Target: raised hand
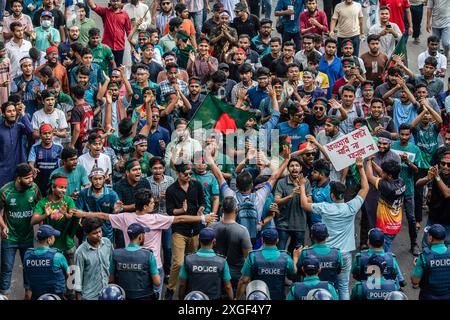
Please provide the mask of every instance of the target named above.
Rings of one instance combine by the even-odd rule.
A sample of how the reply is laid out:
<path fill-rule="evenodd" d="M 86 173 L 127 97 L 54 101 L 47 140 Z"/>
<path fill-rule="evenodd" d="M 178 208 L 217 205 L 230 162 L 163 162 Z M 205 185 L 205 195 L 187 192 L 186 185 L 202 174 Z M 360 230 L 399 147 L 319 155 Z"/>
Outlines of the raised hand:
<path fill-rule="evenodd" d="M 111 89 L 107 90 L 106 95 L 106 101 L 108 104 L 112 104 L 113 103 L 112 96 L 113 95 L 111 90 L 109 90 Z"/>
<path fill-rule="evenodd" d="M 357 157 L 355 161 L 355 164 L 358 169 L 359 169 L 363 168 L 363 164 L 364 164 L 362 157 Z"/>

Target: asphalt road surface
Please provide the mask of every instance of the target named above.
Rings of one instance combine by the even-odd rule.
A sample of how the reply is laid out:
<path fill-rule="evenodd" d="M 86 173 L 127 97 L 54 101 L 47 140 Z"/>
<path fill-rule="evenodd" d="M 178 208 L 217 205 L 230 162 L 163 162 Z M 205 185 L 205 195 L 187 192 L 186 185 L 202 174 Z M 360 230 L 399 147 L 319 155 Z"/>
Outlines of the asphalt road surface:
<path fill-rule="evenodd" d="M 418 300 L 419 290 L 412 288 L 410 278 L 413 267 L 413 256 L 409 253 L 410 245 L 406 217 L 403 213 L 403 226 L 402 230 L 396 237 L 393 244 L 393 252 L 397 255 L 397 259 L 401 269 L 407 282 L 407 286 L 403 290 L 410 300 Z M 426 50 L 426 38 L 429 36 L 425 29 L 426 17 L 425 13 L 422 24 L 421 44 L 417 45 L 413 44 L 411 37 L 407 45 L 408 51 L 408 66 L 414 73 L 418 73 L 417 62 L 417 58 L 420 53 Z M 19 255 L 17 253 L 12 280 L 12 292 L 9 299 L 23 299 L 24 293 L 22 277 L 22 266 Z M 423 228 L 427 220 L 427 214 L 424 212 L 422 227 L 418 235 L 419 246 L 422 239 L 423 233 Z M 101 18 L 91 10 L 93 19 L 97 22 L 97 26 L 103 30 Z M 358 213 L 356 220 L 356 244 L 359 245 L 359 223 L 360 217 Z M 360 54 L 367 52 L 367 42 L 363 41 L 361 44 Z M 95 1 L 100 5 L 104 5 L 105 1 Z M 350 285 L 350 291 L 354 283 L 352 279 Z M 446 80 L 449 76 L 449 72 L 447 69 Z M 274 0 L 273 11 L 277 2 Z M 319 8 L 322 8 L 322 1 L 320 1 Z M 364 21 L 366 20 L 366 11 L 363 12 L 365 16 Z M 367 30 L 364 31 L 367 35 Z M 445 80 L 445 85 L 448 83 Z M 274 17 L 271 19 L 275 21 Z M 274 27 L 274 34 L 276 33 Z M 366 24 L 363 25 L 367 28 Z"/>

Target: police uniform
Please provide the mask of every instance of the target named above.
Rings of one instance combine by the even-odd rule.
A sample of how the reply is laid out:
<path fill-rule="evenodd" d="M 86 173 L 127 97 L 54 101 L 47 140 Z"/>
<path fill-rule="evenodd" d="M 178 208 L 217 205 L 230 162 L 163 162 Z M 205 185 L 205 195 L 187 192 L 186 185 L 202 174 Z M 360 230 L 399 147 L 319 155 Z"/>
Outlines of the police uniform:
<path fill-rule="evenodd" d="M 302 282 L 297 282 L 292 285 L 287 296 L 286 300 L 305 300 L 310 290 L 317 289 L 324 289 L 330 292 L 334 300 L 339 300 L 336 290 L 333 285 L 333 284 L 327 281 L 321 281 L 318 276 L 305 276 Z"/>
<path fill-rule="evenodd" d="M 395 280 L 399 271 L 398 264 L 396 259 L 396 255 L 391 252 L 385 252 L 383 249 L 375 250 L 371 248 L 370 249 L 362 251 L 355 256 L 352 267 L 351 272 L 355 280 L 360 281 L 367 280 L 368 277 L 367 270 L 369 258 L 372 254 L 376 254 L 380 255 L 384 257 L 387 265 L 384 273 L 383 274 L 384 278 L 392 280 Z"/>
<path fill-rule="evenodd" d="M 65 293 L 66 285 L 66 281 L 65 276 L 68 271 L 68 264 L 66 259 L 60 251 L 54 248 L 50 248 L 49 246 L 42 246 L 33 249 L 29 249 L 25 252 L 24 259 L 24 268 L 25 274 L 28 278 L 33 300 L 38 299 L 41 295 L 49 293 L 61 296 Z M 37 235 L 38 240 L 44 240 L 52 236 L 60 236 L 60 232 L 47 225 L 42 225 L 39 229 Z"/>
<path fill-rule="evenodd" d="M 113 268 L 116 283 L 125 290 L 127 300 L 128 299 L 143 299 L 141 300 L 155 299 L 152 276 L 159 274 L 155 258 L 152 251 L 143 248 L 136 244 L 129 244 L 127 248 L 115 249 L 113 253 Z"/>
<path fill-rule="evenodd" d="M 413 271 L 412 276 L 421 279 L 419 285 L 421 289 L 419 296 L 419 300 L 450 300 L 450 246 L 446 246 L 443 242 L 438 244 L 434 244 L 429 248 L 425 248 L 422 253 L 420 253 Z M 430 227 L 428 232 L 434 239 L 441 240 L 445 240 L 446 236 L 446 231 L 443 226 L 434 224 Z"/>
<path fill-rule="evenodd" d="M 231 277 L 228 265 L 225 257 L 215 253 L 213 249 L 199 249 L 196 253 L 187 255 L 181 268 L 179 277 L 187 282 L 187 293 L 194 291 L 199 291 L 204 293 L 208 296 L 210 300 L 220 300 L 222 295 L 223 282 L 230 281 Z"/>

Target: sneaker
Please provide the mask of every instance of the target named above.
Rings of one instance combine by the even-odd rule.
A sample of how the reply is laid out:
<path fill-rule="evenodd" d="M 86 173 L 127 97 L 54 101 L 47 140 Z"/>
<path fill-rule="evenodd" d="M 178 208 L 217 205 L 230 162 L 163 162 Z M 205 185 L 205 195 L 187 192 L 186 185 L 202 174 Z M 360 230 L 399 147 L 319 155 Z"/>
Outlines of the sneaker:
<path fill-rule="evenodd" d="M 411 246 L 410 252 L 411 252 L 413 256 L 417 257 L 419 254 L 419 249 L 417 244 L 415 244 Z"/>
<path fill-rule="evenodd" d="M 171 300 L 173 299 L 174 291 L 169 289 L 166 289 L 165 296 L 164 295 L 164 300 Z"/>
<path fill-rule="evenodd" d="M 418 222 L 416 222 L 416 230 L 420 230 L 421 228 L 421 224 Z"/>

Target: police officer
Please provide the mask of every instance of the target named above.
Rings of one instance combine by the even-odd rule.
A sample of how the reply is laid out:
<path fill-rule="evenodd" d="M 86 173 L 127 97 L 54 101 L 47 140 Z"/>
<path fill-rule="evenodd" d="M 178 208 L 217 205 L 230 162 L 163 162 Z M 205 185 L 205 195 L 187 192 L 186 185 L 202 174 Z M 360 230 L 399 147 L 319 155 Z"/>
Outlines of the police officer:
<path fill-rule="evenodd" d="M 343 265 L 342 255 L 341 254 L 340 249 L 330 247 L 326 244 L 326 240 L 329 234 L 328 233 L 327 226 L 323 223 L 315 223 L 311 228 L 311 238 L 314 244 L 309 248 L 302 249 L 297 265 L 297 271 L 299 276 L 305 276 L 300 274 L 302 269 L 301 267 L 304 260 L 312 256 L 316 257 L 320 262 L 320 270 L 319 279 L 322 281 L 329 281 L 337 288 L 337 277 L 340 272 Z"/>
<path fill-rule="evenodd" d="M 246 289 L 246 300 L 271 300 L 270 297 L 270 292 L 268 287 L 266 283 L 260 280 L 252 280 L 248 285 Z"/>
<path fill-rule="evenodd" d="M 412 281 L 413 285 L 419 284 L 421 290 L 419 296 L 419 300 L 450 300 L 450 246 L 446 246 L 444 242 L 446 238 L 446 230 L 441 224 L 434 224 L 429 227 L 427 236 L 431 247 L 427 247 L 419 255 L 415 263 L 415 267 L 412 274 Z"/>
<path fill-rule="evenodd" d="M 321 263 L 319 259 L 313 256 L 309 256 L 309 257 L 303 260 L 301 266 L 302 273 L 307 276 L 304 277 L 303 282 L 297 282 L 293 283 L 290 289 L 286 300 L 306 300 L 308 294 L 311 290 L 316 289 L 324 289 L 330 292 L 334 300 L 339 300 L 337 293 L 332 283 L 327 281 L 321 281 L 319 276 L 321 269 L 320 267 Z"/>
<path fill-rule="evenodd" d="M 194 291 L 200 291 L 207 295 L 210 300 L 219 300 L 222 296 L 222 283 L 227 297 L 231 301 L 233 298 L 233 292 L 231 284 L 231 277 L 228 264 L 225 257 L 216 254 L 213 249 L 215 242 L 215 231 L 211 228 L 204 228 L 199 233 L 200 248 L 196 253 L 187 255 L 180 271 L 179 280 L 179 299 L 183 300 L 186 293 Z"/>
<path fill-rule="evenodd" d="M 49 293 L 55 294 L 62 297 L 66 289 L 66 277 L 68 277 L 68 264 L 66 259 L 60 251 L 54 248 L 49 248 L 55 243 L 55 237 L 60 237 L 60 232 L 56 230 L 50 225 L 41 225 L 37 232 L 37 243 L 36 248 L 27 250 L 24 257 L 24 264 L 25 274 L 27 275 L 32 293 L 32 299 L 35 300 L 44 294 Z"/>
<path fill-rule="evenodd" d="M 386 267 L 384 275 L 384 278 L 394 280 L 400 272 L 396 258 L 395 254 L 391 252 L 385 252 L 383 248 L 384 248 L 384 234 L 382 230 L 378 228 L 374 228 L 369 231 L 368 238 L 369 238 L 368 242 L 369 248 L 368 250 L 364 250 L 359 253 L 357 253 L 354 259 L 352 267 L 351 272 L 355 280 L 360 281 L 367 280 L 369 273 L 368 275 L 367 269 L 369 265 L 369 257 L 373 255 L 373 254 L 377 254 L 384 257 L 386 263 Z"/>
<path fill-rule="evenodd" d="M 155 258 L 152 251 L 141 247 L 144 243 L 145 233 L 150 232 L 150 228 L 144 227 L 138 223 L 134 223 L 128 226 L 127 231 L 130 241 L 129 245 L 125 248 L 119 249 L 115 249 L 113 253 L 113 263 L 112 268 L 114 271 L 113 276 L 116 283 L 124 289 L 127 299 L 132 300 L 156 300 L 157 298 L 153 290 L 160 285 L 160 277 Z"/>
<path fill-rule="evenodd" d="M 371 276 L 366 280 L 356 282 L 356 283 L 352 290 L 351 296 L 350 300 L 384 300 L 389 293 L 393 291 L 398 291 L 400 288 L 394 280 L 388 279 L 384 277 L 386 265 L 385 257 L 378 254 L 374 254 L 369 257 L 368 264 L 375 267 L 375 274 Z"/>
<path fill-rule="evenodd" d="M 294 279 L 296 272 L 295 264 L 297 261 L 300 253 L 299 249 L 294 249 L 294 255 L 295 263 L 290 256 L 286 251 L 277 249 L 278 237 L 278 233 L 275 228 L 263 229 L 262 236 L 263 245 L 262 249 L 251 251 L 248 255 L 241 271 L 242 275 L 239 281 L 236 297 L 238 299 L 244 294 L 246 287 L 251 280 L 261 280 L 265 282 L 269 288 L 270 292 L 270 296 L 272 300 L 285 300 L 285 280 L 286 276 L 291 279 Z"/>

